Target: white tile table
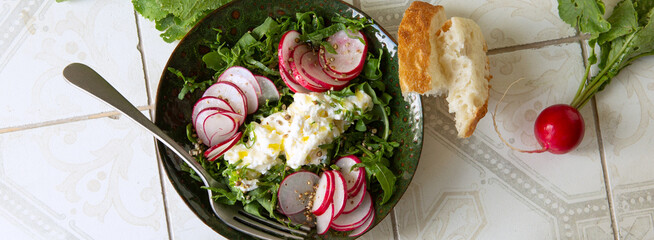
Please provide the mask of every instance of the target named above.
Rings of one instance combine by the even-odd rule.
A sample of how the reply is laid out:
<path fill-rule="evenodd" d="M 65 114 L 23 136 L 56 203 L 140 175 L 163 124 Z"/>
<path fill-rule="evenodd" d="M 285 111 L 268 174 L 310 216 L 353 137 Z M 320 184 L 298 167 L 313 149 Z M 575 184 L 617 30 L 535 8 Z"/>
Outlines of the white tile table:
<path fill-rule="evenodd" d="M 0 231 L 3 239 L 222 239 L 189 210 L 172 187 L 157 160 L 153 137 L 107 106 L 64 82 L 61 71 L 69 62 L 84 62 L 92 66 L 147 115 L 152 114 L 158 81 L 168 57 L 175 46 L 160 39 L 153 23 L 135 13 L 130 1 L 71 1 L 59 3 L 49 0 L 2 0 L 0 4 L 0 85 L 4 91 L 0 96 Z M 489 114 L 482 120 L 471 139 L 456 139 L 452 119 L 441 98 L 424 97 L 424 146 L 418 170 L 407 192 L 391 214 L 362 239 L 654 239 L 654 70 L 654 57 L 641 60 L 618 75 L 611 86 L 581 111 L 587 123 L 585 139 L 577 150 L 565 155 L 516 153 L 502 144 L 494 130 Z M 491 68 L 493 76 L 489 110 L 493 111 L 505 89 L 516 79 L 525 78 L 512 89 L 498 108 L 498 127 L 512 144 L 525 148 L 537 148 L 531 125 L 539 111 L 552 104 L 569 102 L 583 73 L 586 52 L 584 43 L 577 32 L 559 19 L 556 0 L 435 0 L 430 3 L 444 5 L 449 16 L 469 17 L 478 22 L 488 42 Z M 356 0 L 348 2 L 366 12 L 395 36 L 404 11 L 411 1 L 383 0 Z M 608 13 L 617 1 L 606 1 Z"/>

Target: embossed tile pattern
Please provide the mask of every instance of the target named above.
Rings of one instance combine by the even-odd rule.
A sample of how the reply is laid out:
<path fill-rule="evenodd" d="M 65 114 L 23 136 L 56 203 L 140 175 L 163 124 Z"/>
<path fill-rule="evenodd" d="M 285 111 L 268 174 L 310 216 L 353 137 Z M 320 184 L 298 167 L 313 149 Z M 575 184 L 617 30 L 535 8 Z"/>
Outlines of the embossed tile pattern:
<path fill-rule="evenodd" d="M 85 93 L 79 91 L 64 81 L 61 72 L 66 65 L 72 62 L 81 62 L 90 65 L 110 82 L 134 104 L 139 106 L 146 105 L 146 94 L 140 54 L 136 48 L 138 38 L 131 3 L 127 1 L 73 1 L 58 3 L 49 0 L 33 1 L 19 1 L 1 1 L 0 12 L 5 11 L 0 18 L 0 24 L 3 34 L 0 34 L 0 85 L 12 87 L 0 96 L 0 111 L 4 112 L 0 120 L 0 128 L 12 127 L 107 111 L 111 108 Z"/>
<path fill-rule="evenodd" d="M 457 140 L 451 117 L 447 112 L 445 104 L 441 98 L 423 98 L 425 118 L 425 145 L 430 147 L 424 150 L 420 165 L 409 194 L 395 210 L 399 217 L 398 226 L 402 239 L 420 239 L 424 238 L 447 239 L 532 239 L 544 236 L 548 239 L 592 239 L 588 235 L 607 237 L 612 235 L 610 217 L 593 121 L 587 121 L 587 132 L 584 141 L 576 151 L 565 155 L 516 153 L 501 143 L 495 131 L 489 114 L 480 122 L 474 135 L 469 139 Z M 549 105 L 568 102 L 574 94 L 574 90 L 583 74 L 583 61 L 580 44 L 566 44 L 490 56 L 493 89 L 488 110 L 493 111 L 508 84 L 520 78 L 525 78 L 514 86 L 500 105 L 497 113 L 499 129 L 506 139 L 514 145 L 524 149 L 538 149 L 531 130 L 537 113 Z M 592 110 L 588 108 L 581 111 L 586 119 L 593 119 Z"/>
<path fill-rule="evenodd" d="M 152 137 L 143 130 L 126 118 L 115 119 L 103 118 L 94 120 L 70 123 L 0 135 L 0 146 L 4 147 L 0 155 L 0 207 L 4 221 L 9 221 L 10 225 L 0 225 L 0 229 L 4 232 L 14 228 L 39 239 L 76 239 L 80 238 L 111 239 L 167 239 L 167 231 L 160 182 Z"/>
<path fill-rule="evenodd" d="M 173 239 L 194 239 L 198 240 L 205 239 L 227 239 L 216 234 L 216 232 L 199 219 L 183 201 L 166 176 L 163 183 L 166 195 L 166 200 L 169 220 L 171 229 L 170 230 Z"/>
<path fill-rule="evenodd" d="M 605 151 L 613 193 L 613 199 L 616 210 L 620 237 L 627 239 L 654 239 L 654 176 L 652 172 L 654 165 L 652 160 L 654 140 L 654 84 L 651 79 L 654 74 L 654 58 L 649 57 L 641 59 L 622 71 L 603 92 L 597 95 L 600 123 Z"/>
<path fill-rule="evenodd" d="M 163 67 L 176 44 L 163 43 L 153 23 L 134 14 L 130 1 L 69 1 L 62 3 L 43 0 L 4 0 L 0 5 L 0 84 L 10 90 L 1 95 L 0 144 L 0 231 L 14 239 L 166 239 L 222 239 L 196 217 L 181 200 L 166 178 L 159 175 L 152 137 L 125 118 L 110 117 L 65 123 L 74 117 L 109 111 L 111 108 L 64 82 L 60 72 L 69 62 L 84 62 L 95 68 L 135 105 L 148 105 L 148 96 L 154 99 Z M 654 83 L 654 58 L 650 57 L 635 63 L 618 75 L 608 89 L 597 96 L 597 107 L 588 104 L 581 112 L 586 120 L 586 137 L 577 150 L 565 155 L 516 153 L 502 144 L 493 128 L 490 113 L 480 122 L 474 136 L 465 140 L 456 139 L 451 115 L 447 112 L 443 98 L 423 97 L 425 133 L 424 151 L 414 180 L 394 211 L 395 219 L 390 216 L 361 239 L 429 239 L 614 239 L 607 188 L 613 200 L 619 239 L 654 239 L 654 177 L 651 173 L 654 138 Z M 538 147 L 530 130 L 539 111 L 552 104 L 570 102 L 583 71 L 583 58 L 580 44 L 573 43 L 499 54 L 490 57 L 493 78 L 489 106 L 491 112 L 509 83 L 524 78 L 510 90 L 497 111 L 498 129 L 510 143 L 520 148 L 533 149 Z M 490 49 L 520 45 L 575 36 L 575 31 L 558 18 L 556 0 L 468 0 L 426 0 L 444 6 L 449 16 L 469 17 L 479 22 Z M 348 2 L 365 11 L 395 36 L 404 11 L 412 0 L 357 0 Z M 602 145 L 608 174 L 604 177 L 600 152 Z M 606 0 L 607 17 L 618 0 Z M 38 127 L 19 131 L 25 125 Z"/>

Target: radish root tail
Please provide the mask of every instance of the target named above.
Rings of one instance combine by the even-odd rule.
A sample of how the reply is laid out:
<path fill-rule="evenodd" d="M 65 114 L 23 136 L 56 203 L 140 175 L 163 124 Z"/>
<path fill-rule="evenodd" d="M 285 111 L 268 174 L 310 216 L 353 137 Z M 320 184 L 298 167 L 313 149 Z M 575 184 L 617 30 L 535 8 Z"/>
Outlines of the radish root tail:
<path fill-rule="evenodd" d="M 512 88 L 512 86 L 521 81 L 525 79 L 523 78 L 519 78 L 509 85 L 496 105 L 493 112 L 491 113 L 495 132 L 496 132 L 503 143 L 507 146 L 513 150 L 524 153 L 541 153 L 547 151 L 547 147 L 544 147 L 540 149 L 534 150 L 528 150 L 520 149 L 511 145 L 509 142 L 504 139 L 498 128 L 498 126 L 496 120 L 496 113 L 498 109 L 498 107 L 501 103 L 510 89 Z"/>

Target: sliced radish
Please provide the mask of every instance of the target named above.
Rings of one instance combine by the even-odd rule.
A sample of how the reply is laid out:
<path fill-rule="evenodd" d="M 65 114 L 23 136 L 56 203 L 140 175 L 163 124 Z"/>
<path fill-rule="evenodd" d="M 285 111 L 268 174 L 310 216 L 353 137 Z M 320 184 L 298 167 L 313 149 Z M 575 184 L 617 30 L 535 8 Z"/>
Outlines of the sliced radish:
<path fill-rule="evenodd" d="M 348 30 L 342 30 L 327 38 L 327 42 L 334 47 L 336 54 L 325 51 L 323 56 L 328 68 L 338 74 L 349 74 L 361 70 L 364 64 L 367 52 L 367 41 L 364 35 L 360 32 L 352 32 Z M 349 36 L 355 37 L 353 39 Z"/>
<path fill-rule="evenodd" d="M 356 195 L 361 188 L 366 185 L 366 183 L 365 170 L 359 170 L 361 171 L 365 174 L 362 174 L 360 178 L 358 179 L 354 188 L 348 191 L 348 195 Z"/>
<path fill-rule="evenodd" d="M 277 195 L 279 203 L 280 212 L 288 216 L 305 211 L 311 200 L 311 195 L 314 191 L 314 186 L 320 181 L 320 177 L 314 173 L 306 171 L 299 171 L 287 176 L 280 184 Z"/>
<path fill-rule="evenodd" d="M 325 234 L 329 229 L 333 222 L 334 218 L 333 219 L 334 213 L 333 204 L 329 204 L 324 213 L 319 215 L 316 215 L 316 223 L 317 233 L 321 235 Z"/>
<path fill-rule="evenodd" d="M 280 74 L 282 79 L 289 88 L 289 89 L 295 93 L 308 93 L 312 91 L 310 91 L 294 81 L 291 75 L 280 68 Z"/>
<path fill-rule="evenodd" d="M 370 195 L 366 191 L 362 204 L 353 211 L 349 213 L 345 213 L 341 214 L 338 218 L 334 219 L 331 224 L 334 229 L 340 231 L 349 231 L 357 228 L 361 226 L 372 212 L 374 209 L 372 204 L 372 200 Z"/>
<path fill-rule="evenodd" d="M 346 203 L 343 210 L 343 214 L 351 213 L 353 211 L 359 207 L 362 203 L 365 195 L 367 191 L 367 186 L 364 184 L 360 189 L 360 190 L 353 195 L 349 195 L 351 196 L 346 200 Z"/>
<path fill-rule="evenodd" d="M 261 87 L 262 91 L 262 97 L 263 98 L 259 99 L 259 105 L 263 104 L 268 100 L 272 102 L 273 101 L 278 101 L 280 97 L 279 91 L 278 90 L 271 79 L 259 75 L 255 75 L 255 77 Z"/>
<path fill-rule="evenodd" d="M 361 235 L 367 231 L 371 227 L 373 222 L 374 222 L 375 214 L 374 207 L 371 214 L 368 218 L 361 226 L 353 230 L 348 236 L 351 237 L 356 237 Z"/>
<path fill-rule="evenodd" d="M 335 163 L 340 169 L 340 171 L 343 175 L 346 181 L 347 185 L 347 189 L 349 193 L 355 193 L 358 186 L 365 176 L 365 168 L 361 167 L 352 170 L 352 166 L 361 162 L 355 155 L 349 155 L 351 156 L 340 157 Z"/>
<path fill-rule="evenodd" d="M 227 115 L 231 117 L 236 121 L 237 127 L 237 128 L 244 123 L 245 116 L 242 115 L 234 112 L 232 111 L 223 111 L 223 114 Z"/>
<path fill-rule="evenodd" d="M 323 214 L 327 209 L 327 208 L 332 202 L 332 198 L 334 191 L 334 177 L 332 173 L 326 170 L 321 176 L 314 196 L 313 203 L 311 210 L 313 214 L 319 215 Z"/>
<path fill-rule="evenodd" d="M 207 108 L 219 108 L 223 110 L 231 111 L 233 112 L 234 111 L 232 107 L 224 100 L 216 97 L 208 96 L 210 97 L 203 97 L 198 100 L 195 104 L 192 111 L 192 123 L 193 121 L 194 123 L 198 113 L 203 110 Z"/>
<path fill-rule="evenodd" d="M 248 114 L 254 113 L 258 108 L 258 100 L 261 93 L 261 89 L 258 82 L 252 73 L 247 69 L 239 66 L 235 66 L 229 68 L 222 73 L 218 78 L 218 82 L 230 82 L 239 87 L 247 98 L 247 104 Z"/>
<path fill-rule="evenodd" d="M 209 137 L 210 146 L 214 146 L 225 141 L 233 136 L 238 129 L 238 126 L 236 120 L 228 115 L 222 112 L 216 112 L 206 117 L 206 118 L 203 124 L 205 134 Z"/>
<path fill-rule="evenodd" d="M 338 171 L 331 171 L 334 176 L 334 193 L 332 199 L 334 207 L 334 219 L 341 215 L 345 206 L 347 198 L 346 185 L 345 179 L 342 174 Z"/>
<path fill-rule="evenodd" d="M 287 215 L 288 218 L 291 223 L 296 224 L 300 224 L 309 227 L 314 227 L 315 225 L 315 215 L 314 215 L 307 211 L 302 211 L 300 212 L 295 214 Z"/>
<path fill-rule="evenodd" d="M 234 135 L 234 136 L 230 138 L 226 141 L 222 143 L 216 145 L 212 147 L 205 151 L 204 155 L 209 161 L 213 161 L 224 154 L 224 153 L 232 147 L 241 139 L 242 134 L 243 133 L 239 132 Z"/>
<path fill-rule="evenodd" d="M 326 74 L 321 66 L 319 61 L 319 57 L 317 53 L 310 51 L 306 53 L 299 59 L 301 68 L 300 69 L 304 76 L 308 78 L 312 81 L 318 84 L 324 88 L 336 90 L 337 91 L 342 89 L 348 85 L 350 81 L 341 81 L 337 80 Z"/>
<path fill-rule="evenodd" d="M 202 96 L 211 96 L 219 98 L 224 100 L 233 108 L 234 112 L 239 114 L 246 115 L 248 106 L 247 99 L 242 90 L 237 86 L 230 82 L 217 82 L 208 88 Z"/>
<path fill-rule="evenodd" d="M 292 55 L 292 60 L 289 59 L 291 69 L 294 80 L 305 88 L 312 91 L 317 92 L 322 92 L 328 89 L 320 85 L 314 81 L 304 74 L 301 70 L 300 60 L 305 53 L 312 52 L 309 46 L 305 44 L 302 45 L 299 45 L 293 50 Z"/>
<path fill-rule="evenodd" d="M 219 108 L 208 108 L 199 112 L 194 123 L 195 129 L 199 139 L 203 142 L 202 143 L 210 147 L 211 147 L 211 144 L 210 139 L 211 135 L 207 135 L 204 128 L 204 123 L 207 118 L 207 117 L 221 111 L 217 109 Z"/>
<path fill-rule="evenodd" d="M 353 79 L 357 77 L 360 73 L 360 71 L 356 71 L 352 73 L 348 74 L 340 74 L 333 71 L 329 68 L 326 66 L 326 62 L 324 56 L 324 48 L 321 48 L 319 54 L 319 58 L 318 56 L 319 63 L 323 70 L 323 72 L 332 78 L 337 80 L 340 81 L 348 81 Z"/>
<path fill-rule="evenodd" d="M 291 30 L 282 35 L 278 48 L 278 56 L 280 72 L 284 71 L 285 72 L 289 72 L 291 68 L 290 67 L 289 61 L 291 57 L 291 54 L 295 48 L 297 46 L 302 44 L 299 39 L 300 35 L 299 31 Z"/>

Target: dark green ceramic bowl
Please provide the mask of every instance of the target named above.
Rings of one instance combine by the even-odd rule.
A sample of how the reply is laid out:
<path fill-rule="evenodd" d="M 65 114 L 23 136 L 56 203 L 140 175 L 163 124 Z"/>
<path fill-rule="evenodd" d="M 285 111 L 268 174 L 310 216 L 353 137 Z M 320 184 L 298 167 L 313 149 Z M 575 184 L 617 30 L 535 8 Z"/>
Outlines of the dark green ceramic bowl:
<path fill-rule="evenodd" d="M 265 1 L 253 0 L 236 0 L 214 11 L 194 27 L 179 44 L 171 56 L 165 69 L 172 67 L 179 70 L 188 76 L 195 76 L 201 80 L 210 78 L 214 73 L 206 69 L 201 59 L 208 49 L 204 44 L 214 41 L 216 36 L 215 28 L 222 29 L 225 34 L 224 39 L 229 43 L 235 43 L 241 35 L 262 23 L 267 16 L 276 17 L 284 15 L 293 15 L 297 12 L 314 11 L 328 19 L 337 14 L 347 17 L 368 16 L 347 3 L 334 0 L 269 0 Z M 377 193 L 372 193 L 375 202 L 376 218 L 373 226 L 378 224 L 387 216 L 406 190 L 415 172 L 422 148 L 423 128 L 423 116 L 420 98 L 414 95 L 405 100 L 401 95 L 398 78 L 397 43 L 379 25 L 364 30 L 374 53 L 380 49 L 385 51 L 382 64 L 383 80 L 391 90 L 393 97 L 391 104 L 391 140 L 402 144 L 392 160 L 392 170 L 398 177 L 395 192 L 389 202 L 380 206 L 381 196 Z M 187 172 L 181 170 L 182 161 L 171 151 L 158 142 L 157 150 L 166 172 L 174 187 L 193 212 L 209 226 L 222 236 L 231 239 L 249 239 L 252 238 L 230 228 L 214 215 L 209 205 L 206 190 L 201 189 L 201 183 L 191 178 Z M 185 134 L 185 126 L 189 123 L 193 105 L 202 93 L 189 94 L 183 101 L 177 98 L 181 86 L 179 78 L 168 71 L 164 71 L 160 82 L 156 99 L 156 111 L 155 124 L 161 128 L 180 144 L 188 149 L 192 147 Z M 323 236 L 314 235 L 310 238 L 327 238 L 348 239 L 347 232 L 331 231 Z"/>

